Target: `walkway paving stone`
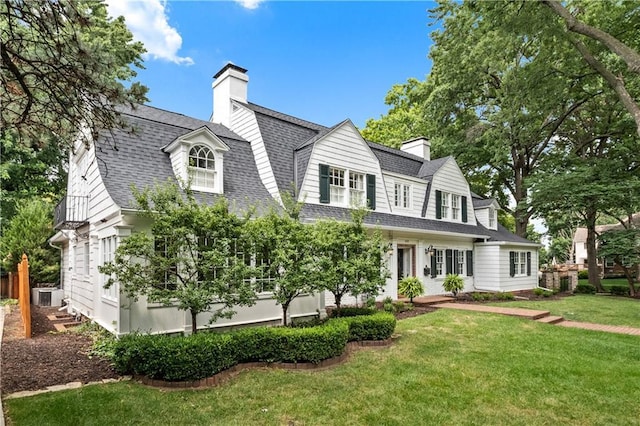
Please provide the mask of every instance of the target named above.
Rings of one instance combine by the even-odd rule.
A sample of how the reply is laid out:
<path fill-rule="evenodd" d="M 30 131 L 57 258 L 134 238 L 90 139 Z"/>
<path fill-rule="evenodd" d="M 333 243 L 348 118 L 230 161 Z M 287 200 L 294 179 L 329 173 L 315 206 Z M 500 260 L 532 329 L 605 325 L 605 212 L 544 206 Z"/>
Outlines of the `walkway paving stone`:
<path fill-rule="evenodd" d="M 551 312 L 547 311 L 533 310 L 529 309 L 515 308 L 498 307 L 485 305 L 454 303 L 443 303 L 439 304 L 431 305 L 436 308 L 452 309 L 481 312 L 489 313 L 493 313 L 530 319 L 534 320 L 548 316 Z"/>
<path fill-rule="evenodd" d="M 556 324 L 563 327 L 575 328 L 598 331 L 613 333 L 633 335 L 640 336 L 640 329 L 626 326 L 615 326 L 599 324 L 581 322 L 571 321 L 563 321 L 562 323 Z"/>

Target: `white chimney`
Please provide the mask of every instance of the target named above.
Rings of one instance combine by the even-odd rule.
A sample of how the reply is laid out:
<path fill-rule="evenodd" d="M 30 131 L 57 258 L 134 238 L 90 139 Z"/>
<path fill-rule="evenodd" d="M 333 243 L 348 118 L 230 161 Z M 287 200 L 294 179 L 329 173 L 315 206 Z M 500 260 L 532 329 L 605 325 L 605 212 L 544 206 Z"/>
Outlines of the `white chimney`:
<path fill-rule="evenodd" d="M 430 141 L 423 137 L 419 137 L 417 138 L 403 142 L 400 149 L 405 152 L 415 155 L 422 158 L 426 161 L 430 161 Z"/>
<path fill-rule="evenodd" d="M 246 74 L 247 70 L 231 63 L 227 63 L 220 71 L 214 75 L 214 81 L 212 85 L 213 91 L 213 113 L 211 121 L 217 123 L 230 127 L 232 108 L 231 100 L 235 100 L 247 103 L 247 93 L 248 77 Z"/>

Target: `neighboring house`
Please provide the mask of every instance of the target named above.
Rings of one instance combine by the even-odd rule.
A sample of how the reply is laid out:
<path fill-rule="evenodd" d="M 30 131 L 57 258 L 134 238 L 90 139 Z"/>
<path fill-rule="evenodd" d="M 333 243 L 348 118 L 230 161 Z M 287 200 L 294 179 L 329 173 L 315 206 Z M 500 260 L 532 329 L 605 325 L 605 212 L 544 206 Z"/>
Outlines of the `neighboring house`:
<path fill-rule="evenodd" d="M 130 189 L 131 183 L 140 188 L 178 177 L 192 180 L 192 187 L 204 203 L 220 195 L 227 197 L 236 211 L 242 211 L 253 205 L 280 202 L 282 193 L 295 189 L 303 204 L 302 220 L 310 222 L 323 218 L 349 219 L 349 206 L 368 206 L 367 226 L 380 228 L 391 245 L 386 257 L 391 273 L 381 297 L 397 298 L 397 282 L 407 275 L 421 278 L 427 295 L 445 294 L 442 284 L 447 273 L 457 273 L 464 277 L 466 291 L 509 291 L 531 289 L 537 285 L 538 245 L 511 233 L 497 223 L 497 202 L 474 195 L 453 157 L 430 160 L 430 143 L 421 137 L 404 143 L 400 150 L 365 141 L 349 119 L 329 128 L 256 105 L 247 100 L 247 71 L 230 63 L 214 76 L 213 93 L 214 114 L 211 123 L 143 105 L 122 112 L 135 131 L 105 131 L 89 149 L 80 145 L 70 157 L 68 193 L 56 210 L 56 235 L 50 240 L 61 248 L 63 273 L 61 279 L 69 310 L 84 314 L 118 335 L 133 331 L 164 332 L 189 331 L 190 314 L 142 300 L 132 303 L 119 293 L 117 285 L 104 290 L 105 277 L 98 272 L 98 266 L 111 260 L 118 243 L 133 232 L 148 230 L 149 224 L 138 216 Z M 275 323 L 282 313 L 269 292 L 263 292 L 254 307 L 241 308 L 231 320 L 219 320 L 214 326 L 221 327 L 253 323 Z M 334 302 L 329 293 L 296 298 L 290 309 L 292 318 L 315 315 Z M 197 323 L 207 324 L 206 314 Z M 354 297 L 343 303 L 355 303 Z"/>
<path fill-rule="evenodd" d="M 587 239 L 587 228 L 577 228 L 573 237 L 573 241 L 575 257 L 575 262 L 580 269 L 588 269 Z M 597 261 L 601 276 L 606 277 L 619 276 L 624 275 L 623 269 L 614 263 L 613 259 L 606 259 L 598 258 Z M 614 224 L 597 225 L 595 229 L 598 236 L 609 230 L 619 230 L 625 227 L 620 223 L 612 223 Z M 631 219 L 633 224 L 640 227 L 640 212 L 632 215 Z M 626 224 L 629 219 L 625 219 Z"/>

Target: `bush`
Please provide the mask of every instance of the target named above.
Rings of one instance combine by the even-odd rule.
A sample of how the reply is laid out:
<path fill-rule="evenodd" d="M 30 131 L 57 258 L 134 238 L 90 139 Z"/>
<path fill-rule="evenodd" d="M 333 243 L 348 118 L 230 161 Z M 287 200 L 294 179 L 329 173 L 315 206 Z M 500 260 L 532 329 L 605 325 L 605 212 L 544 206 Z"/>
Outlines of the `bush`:
<path fill-rule="evenodd" d="M 575 289 L 573 293 L 580 294 L 595 294 L 596 292 L 596 287 L 590 284 L 578 284 Z"/>
<path fill-rule="evenodd" d="M 372 315 L 376 311 L 370 308 L 364 307 L 341 307 L 343 308 L 333 310 L 329 313 L 330 318 L 345 317 L 349 317 L 365 315 Z"/>
<path fill-rule="evenodd" d="M 479 293 L 475 292 L 477 293 L 472 293 L 472 295 L 471 296 L 474 301 L 487 301 L 492 299 L 493 298 L 493 294 L 491 293 Z"/>
<path fill-rule="evenodd" d="M 317 362 L 343 354 L 350 335 L 349 322 L 344 318 L 317 327 L 303 328 L 277 327 L 264 327 L 248 328 L 229 333 L 200 333 L 188 336 L 172 337 L 161 335 L 145 335 L 131 334 L 123 337 L 118 341 L 114 353 L 114 365 L 121 374 L 131 374 L 144 375 L 150 378 L 171 381 L 196 380 L 211 376 L 242 362 L 260 361 L 267 362 Z M 380 333 L 379 326 L 368 334 L 375 335 Z"/>
<path fill-rule="evenodd" d="M 533 291 L 536 296 L 550 297 L 552 295 L 557 293 L 553 290 L 549 289 L 545 289 L 538 287 Z"/>
<path fill-rule="evenodd" d="M 373 315 L 352 317 L 346 318 L 341 318 L 333 320 L 343 322 L 349 326 L 349 341 L 378 340 L 384 340 L 390 338 L 395 329 L 396 320 L 393 314 L 384 312 L 380 312 Z"/>
<path fill-rule="evenodd" d="M 459 291 L 464 289 L 464 281 L 462 277 L 456 274 L 447 274 L 445 279 L 443 283 L 443 288 L 448 292 L 452 292 L 455 297 Z"/>
<path fill-rule="evenodd" d="M 578 279 L 588 279 L 588 270 L 581 270 L 579 271 L 578 272 Z"/>
<path fill-rule="evenodd" d="M 383 306 L 383 310 L 386 312 L 391 313 L 395 312 L 395 307 L 393 303 L 391 302 L 386 303 L 386 301 Z"/>
<path fill-rule="evenodd" d="M 496 299 L 499 300 L 514 300 L 515 298 L 514 294 L 510 292 L 505 292 L 501 293 L 496 293 Z"/>
<path fill-rule="evenodd" d="M 630 295 L 630 291 L 629 287 L 625 286 L 615 285 L 610 287 L 610 292 L 612 295 L 621 296 L 628 296 Z"/>
<path fill-rule="evenodd" d="M 398 292 L 404 295 L 410 299 L 411 303 L 413 303 L 413 298 L 422 295 L 424 292 L 424 288 L 422 282 L 416 277 L 404 277 L 398 284 Z"/>
<path fill-rule="evenodd" d="M 395 301 L 397 302 L 393 302 L 393 307 L 395 312 L 402 312 L 413 309 L 413 305 L 409 304 L 404 303 L 406 302 L 400 301 Z"/>

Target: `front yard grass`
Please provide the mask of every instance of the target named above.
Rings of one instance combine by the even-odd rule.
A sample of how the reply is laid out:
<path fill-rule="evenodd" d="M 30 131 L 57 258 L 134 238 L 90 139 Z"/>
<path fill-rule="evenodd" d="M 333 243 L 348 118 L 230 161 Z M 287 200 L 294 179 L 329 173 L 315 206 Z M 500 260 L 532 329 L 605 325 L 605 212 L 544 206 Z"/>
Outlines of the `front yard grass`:
<path fill-rule="evenodd" d="M 561 316 L 567 320 L 596 323 L 610 325 L 627 326 L 640 328 L 640 300 L 630 298 L 601 295 L 575 295 L 552 300 L 518 301 L 492 303 L 490 305 L 506 307 L 518 307 L 531 309 L 548 310 L 551 314 Z"/>
<path fill-rule="evenodd" d="M 637 424 L 640 417 L 640 337 L 557 327 L 516 318 L 478 313 L 442 310 L 397 322 L 397 331 L 401 336 L 391 348 L 355 352 L 346 363 L 324 371 L 310 371 L 248 370 L 221 387 L 201 390 L 164 391 L 129 382 L 95 386 L 5 401 L 8 417 L 13 425 L 60 424 L 132 424 L 309 425 L 364 425 L 450 424 L 455 425 L 489 424 L 527 425 L 560 424 L 566 425 Z"/>
<path fill-rule="evenodd" d="M 607 278 L 601 280 L 601 284 L 606 291 L 610 291 L 611 287 L 616 286 L 628 287 L 628 282 L 626 278 Z M 589 284 L 588 279 L 579 279 L 578 282 L 580 284 Z"/>

